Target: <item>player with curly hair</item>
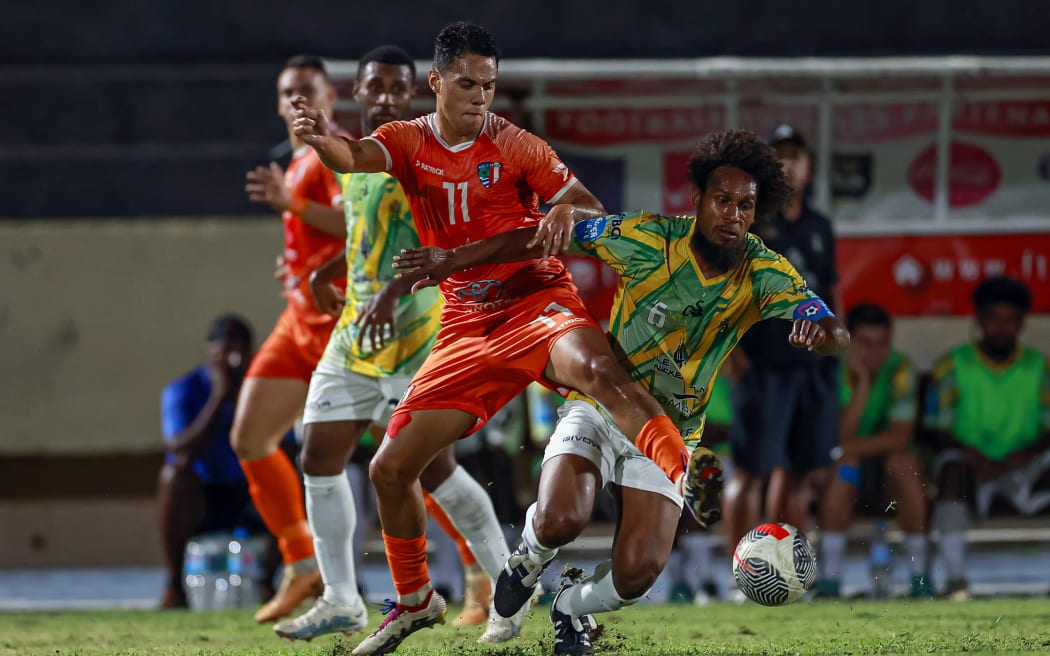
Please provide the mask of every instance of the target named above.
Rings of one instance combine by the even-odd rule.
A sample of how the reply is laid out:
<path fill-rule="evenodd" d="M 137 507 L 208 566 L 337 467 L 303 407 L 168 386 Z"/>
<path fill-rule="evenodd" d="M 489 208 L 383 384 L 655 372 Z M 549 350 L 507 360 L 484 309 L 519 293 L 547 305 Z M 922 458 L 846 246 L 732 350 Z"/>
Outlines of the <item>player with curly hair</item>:
<path fill-rule="evenodd" d="M 386 552 L 398 598 L 389 604 L 387 619 L 353 651 L 355 655 L 390 653 L 411 633 L 444 620 L 446 602 L 432 590 L 425 554 L 425 515 L 418 477 L 440 451 L 474 431 L 535 380 L 566 390 L 577 389 L 604 404 L 618 427 L 658 466 L 668 485 L 678 489 L 698 521 L 707 525 L 720 518 L 721 468 L 714 454 L 701 448 L 690 454 L 664 408 L 620 367 L 597 322 L 588 314 L 563 264 L 538 250 L 521 262 L 476 267 L 443 281 L 440 288 L 445 303 L 435 344 L 388 423 L 387 436 L 371 464 L 369 473 L 376 489 Z M 428 83 L 436 98 L 436 112 L 414 120 L 388 122 L 364 140 L 350 141 L 331 133 L 325 113 L 302 99 L 296 101 L 295 134 L 316 150 L 322 161 L 338 172 L 389 171 L 403 186 L 422 244 L 453 249 L 521 226 L 558 225 L 603 216 L 604 208 L 543 140 L 489 111 L 496 85 L 499 52 L 490 33 L 473 23 L 452 23 L 438 34 Z M 489 541 L 509 553 L 503 536 L 496 532 Z M 520 630 L 521 612 L 510 616 L 513 635 Z M 546 214 L 539 210 L 540 199 L 552 207 Z"/>
<path fill-rule="evenodd" d="M 421 249 L 403 253 L 394 265 L 410 275 L 429 275 L 418 287 L 473 266 L 560 251 L 600 258 L 622 276 L 609 328 L 612 345 L 629 374 L 660 402 L 691 450 L 699 445 L 712 384 L 722 363 L 743 334 L 759 320 L 776 317 L 795 321 L 788 343 L 832 356 L 848 345 L 848 331 L 784 258 L 765 247 L 759 238 L 747 232 L 755 220 L 774 215 L 791 192 L 773 150 L 748 131 L 723 131 L 705 137 L 688 163 L 696 216 L 668 217 L 641 211 L 569 223 L 544 220 L 540 227 L 542 246 L 529 248 L 538 228 L 525 228 L 453 250 Z M 528 511 L 521 541 L 498 579 L 494 605 L 499 614 L 511 613 L 527 601 L 540 576 L 562 546 L 577 538 L 588 522 L 598 488 L 609 484 L 620 513 L 610 560 L 600 564 L 589 578 L 561 589 L 551 608 L 556 654 L 593 654 L 587 631 L 595 626 L 592 614 L 613 611 L 637 602 L 651 588 L 670 555 L 682 506 L 682 495 L 612 422 L 606 406 L 574 392 L 559 412 L 560 420 L 545 452 L 537 502 Z"/>

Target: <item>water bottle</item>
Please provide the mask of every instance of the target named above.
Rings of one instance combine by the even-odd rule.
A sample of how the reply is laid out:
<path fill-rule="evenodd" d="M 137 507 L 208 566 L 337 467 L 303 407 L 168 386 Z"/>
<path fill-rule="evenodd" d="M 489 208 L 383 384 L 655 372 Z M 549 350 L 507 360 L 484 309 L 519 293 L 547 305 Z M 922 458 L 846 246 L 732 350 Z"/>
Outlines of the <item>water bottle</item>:
<path fill-rule="evenodd" d="M 206 608 L 210 610 L 226 609 L 228 588 L 227 575 L 227 555 L 229 534 L 212 534 L 204 537 L 200 541 L 203 549 L 206 565 L 205 576 L 205 586 L 208 590 L 210 598 Z"/>
<path fill-rule="evenodd" d="M 210 603 L 205 574 L 207 567 L 203 545 L 196 539 L 192 539 L 186 544 L 184 560 L 184 575 L 185 587 L 190 608 L 195 611 L 204 610 Z"/>
<path fill-rule="evenodd" d="M 880 520 L 875 523 L 875 535 L 871 544 L 870 560 L 869 564 L 872 583 L 872 594 L 874 598 L 885 599 L 892 596 L 892 553 L 886 538 L 886 523 Z"/>
<path fill-rule="evenodd" d="M 251 537 L 244 527 L 236 527 L 228 543 L 227 554 L 228 588 L 227 593 L 228 607 L 253 607 L 259 603 L 258 583 L 261 573 L 262 544 L 260 540 Z"/>

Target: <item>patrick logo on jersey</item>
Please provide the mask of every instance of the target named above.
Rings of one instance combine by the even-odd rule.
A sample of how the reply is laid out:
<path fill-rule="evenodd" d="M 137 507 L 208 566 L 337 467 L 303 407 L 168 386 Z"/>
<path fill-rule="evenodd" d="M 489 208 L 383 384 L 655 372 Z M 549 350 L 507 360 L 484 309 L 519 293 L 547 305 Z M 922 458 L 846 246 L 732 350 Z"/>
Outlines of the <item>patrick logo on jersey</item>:
<path fill-rule="evenodd" d="M 490 188 L 499 181 L 502 164 L 499 162 L 480 162 L 477 166 L 479 181 L 486 188 Z"/>

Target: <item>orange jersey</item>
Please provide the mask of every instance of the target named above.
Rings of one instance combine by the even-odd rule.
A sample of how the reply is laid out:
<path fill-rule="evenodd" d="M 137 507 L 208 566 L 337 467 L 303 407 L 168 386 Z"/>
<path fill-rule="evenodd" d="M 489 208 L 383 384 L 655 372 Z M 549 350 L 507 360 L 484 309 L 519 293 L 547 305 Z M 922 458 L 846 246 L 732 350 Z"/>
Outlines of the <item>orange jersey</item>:
<path fill-rule="evenodd" d="M 555 203 L 577 180 L 545 141 L 490 112 L 478 137 L 469 142 L 450 147 L 437 132 L 435 113 L 409 121 L 395 121 L 379 127 L 368 139 L 376 141 L 386 154 L 387 168 L 400 182 L 408 198 L 422 245 L 449 249 L 517 228 L 535 226 L 543 215 L 538 202 Z M 562 262 L 551 259 L 476 267 L 452 276 L 440 285 L 445 302 L 442 324 L 470 319 L 477 311 L 498 309 L 506 303 L 544 287 L 561 286 L 573 288 Z"/>
<path fill-rule="evenodd" d="M 284 260 L 288 269 L 283 282 L 289 302 L 288 309 L 300 320 L 311 325 L 316 325 L 323 332 L 325 341 L 334 322 L 334 318 L 316 311 L 308 286 L 309 273 L 343 251 L 345 247 L 345 238 L 331 235 L 305 222 L 298 216 L 287 210 L 282 215 L 284 230 Z M 301 197 L 326 206 L 331 206 L 341 202 L 341 190 L 333 172 L 322 163 L 314 150 L 306 145 L 295 152 L 285 174 L 285 182 L 292 197 Z"/>

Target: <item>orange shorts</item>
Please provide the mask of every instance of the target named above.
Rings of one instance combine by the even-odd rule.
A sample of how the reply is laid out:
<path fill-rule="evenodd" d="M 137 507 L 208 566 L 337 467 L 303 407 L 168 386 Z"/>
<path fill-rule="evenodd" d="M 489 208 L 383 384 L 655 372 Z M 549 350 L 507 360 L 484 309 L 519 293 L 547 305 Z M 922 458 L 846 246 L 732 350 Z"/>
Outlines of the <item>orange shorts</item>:
<path fill-rule="evenodd" d="M 534 381 L 541 381 L 555 343 L 565 333 L 583 327 L 600 329 L 573 290 L 561 288 L 548 289 L 511 301 L 499 310 L 486 312 L 484 317 L 474 315 L 467 321 L 459 321 L 442 328 L 431 353 L 413 378 L 405 396 L 392 416 L 427 409 L 457 409 L 475 415 L 480 420 L 473 430 L 477 430 L 499 410 Z"/>
<path fill-rule="evenodd" d="M 271 333 L 256 352 L 246 374 L 246 378 L 268 378 L 299 379 L 309 383 L 312 374 L 325 349 L 336 319 L 325 315 L 314 315 L 306 316 L 287 307 L 280 315 Z"/>

